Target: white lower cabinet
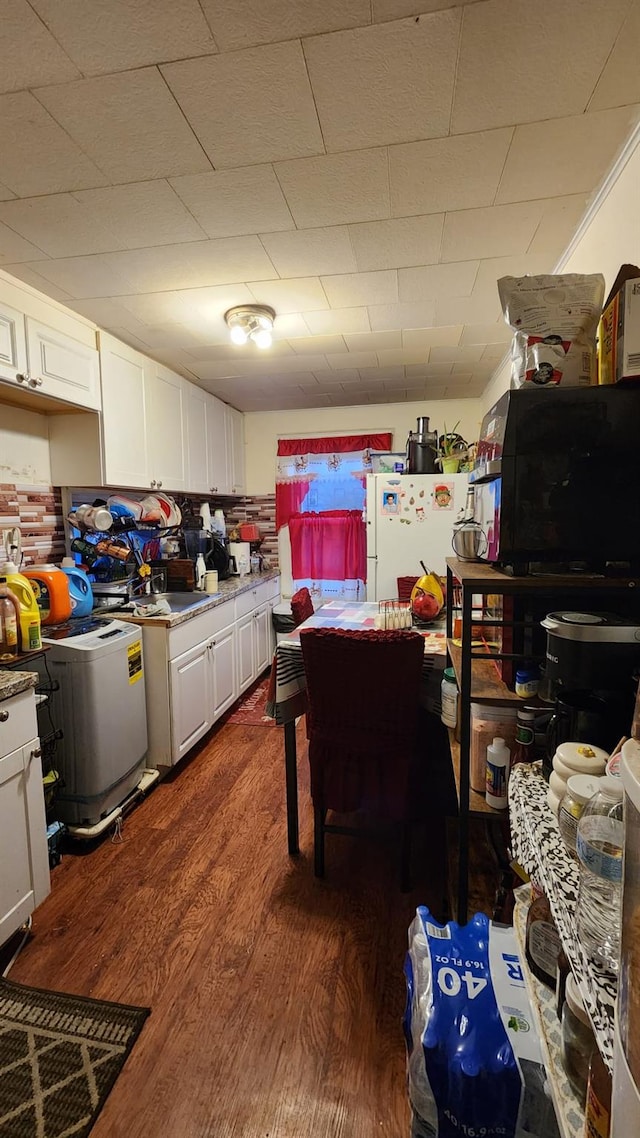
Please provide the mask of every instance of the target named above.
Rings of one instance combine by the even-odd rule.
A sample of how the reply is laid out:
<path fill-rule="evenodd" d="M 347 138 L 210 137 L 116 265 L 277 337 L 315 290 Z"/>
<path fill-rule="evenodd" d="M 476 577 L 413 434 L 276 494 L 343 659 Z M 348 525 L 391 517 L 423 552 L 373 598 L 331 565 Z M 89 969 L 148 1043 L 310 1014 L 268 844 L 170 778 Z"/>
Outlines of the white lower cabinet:
<path fill-rule="evenodd" d="M 213 724 L 213 702 L 212 698 L 210 642 L 206 641 L 171 661 L 169 667 L 172 750 L 173 762 L 180 760 Z"/>
<path fill-rule="evenodd" d="M 214 721 L 218 718 L 233 704 L 238 695 L 236 680 L 236 652 L 237 638 L 235 625 L 224 629 L 213 638 L 210 645 L 211 665 L 211 670 L 213 682 L 213 705 Z"/>
<path fill-rule="evenodd" d="M 238 669 L 238 691 L 240 695 L 248 688 L 255 678 L 255 660 L 254 653 L 255 625 L 254 614 L 250 613 L 237 622 Z"/>
<path fill-rule="evenodd" d="M 42 773 L 36 718 L 34 693 L 32 689 L 0 703 L 0 867 L 0 944 L 4 943 L 24 922 L 50 891 L 49 869 Z"/>
<path fill-rule="evenodd" d="M 271 617 L 272 609 L 279 596 L 279 577 L 251 586 L 231 599 L 172 628 L 147 624 L 143 626 L 145 673 L 149 746 L 147 762 L 150 767 L 166 768 L 179 762 L 251 684 L 271 663 L 274 642 Z"/>

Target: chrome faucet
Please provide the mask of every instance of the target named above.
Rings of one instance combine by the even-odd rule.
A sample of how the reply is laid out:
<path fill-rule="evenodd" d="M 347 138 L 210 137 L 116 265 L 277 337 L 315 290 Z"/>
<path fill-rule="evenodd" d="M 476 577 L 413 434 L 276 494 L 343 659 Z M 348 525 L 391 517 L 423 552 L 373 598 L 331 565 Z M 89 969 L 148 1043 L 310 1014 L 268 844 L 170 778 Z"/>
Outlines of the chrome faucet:
<path fill-rule="evenodd" d="M 133 599 L 140 596 L 144 596 L 154 592 L 153 586 L 155 582 L 162 582 L 162 587 L 156 592 L 162 592 L 166 591 L 166 570 L 161 570 L 155 573 L 151 572 L 149 576 L 143 577 L 132 577 L 127 582 L 127 591 L 129 599 Z"/>

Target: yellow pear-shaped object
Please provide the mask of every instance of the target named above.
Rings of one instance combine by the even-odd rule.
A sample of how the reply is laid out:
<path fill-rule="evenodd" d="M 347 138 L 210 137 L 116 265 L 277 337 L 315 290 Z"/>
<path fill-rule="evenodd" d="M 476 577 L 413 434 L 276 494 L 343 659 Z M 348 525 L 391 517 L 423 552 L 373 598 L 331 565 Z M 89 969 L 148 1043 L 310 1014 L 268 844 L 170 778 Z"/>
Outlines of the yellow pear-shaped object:
<path fill-rule="evenodd" d="M 429 573 L 418 579 L 411 592 L 411 605 L 412 611 L 417 618 L 427 622 L 436 618 L 442 610 L 444 603 L 444 596 L 441 584 L 437 576 L 433 573 Z"/>

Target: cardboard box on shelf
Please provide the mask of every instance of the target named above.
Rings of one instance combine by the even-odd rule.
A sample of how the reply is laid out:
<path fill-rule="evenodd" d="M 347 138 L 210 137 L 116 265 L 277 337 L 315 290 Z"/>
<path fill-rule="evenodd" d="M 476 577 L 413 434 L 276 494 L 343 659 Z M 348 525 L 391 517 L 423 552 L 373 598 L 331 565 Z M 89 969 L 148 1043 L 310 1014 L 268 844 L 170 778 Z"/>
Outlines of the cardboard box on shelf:
<path fill-rule="evenodd" d="M 640 378 L 640 271 L 631 266 L 624 266 L 616 281 L 619 287 L 608 299 L 601 317 L 598 336 L 598 383 L 611 384 L 627 380 Z M 628 275 L 632 270 L 636 276 Z"/>

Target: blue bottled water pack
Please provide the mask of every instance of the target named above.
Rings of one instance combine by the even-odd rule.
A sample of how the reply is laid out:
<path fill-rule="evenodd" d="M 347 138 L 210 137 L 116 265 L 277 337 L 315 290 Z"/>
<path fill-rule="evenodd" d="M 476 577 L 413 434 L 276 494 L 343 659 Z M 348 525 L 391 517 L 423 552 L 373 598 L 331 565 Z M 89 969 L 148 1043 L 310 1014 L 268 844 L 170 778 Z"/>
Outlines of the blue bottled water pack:
<path fill-rule="evenodd" d="M 554 1108 L 547 1089 L 546 1075 L 512 928 L 493 925 L 484 914 L 478 914 L 462 927 L 452 921 L 443 927 L 432 919 L 428 909 L 420 907 L 409 930 L 409 949 L 405 965 L 407 992 L 404 1028 L 408 1054 L 408 1089 L 413 1112 L 413 1138 L 559 1138 Z"/>

